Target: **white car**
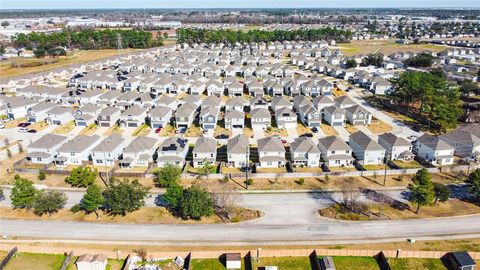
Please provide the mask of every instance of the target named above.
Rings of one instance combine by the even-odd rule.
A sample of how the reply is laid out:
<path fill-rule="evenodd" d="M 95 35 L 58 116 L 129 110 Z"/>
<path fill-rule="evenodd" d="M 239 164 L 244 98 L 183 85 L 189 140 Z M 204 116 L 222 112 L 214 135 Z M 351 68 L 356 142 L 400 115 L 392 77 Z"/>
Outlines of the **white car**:
<path fill-rule="evenodd" d="M 0 123 L 0 129 L 4 129 L 5 127 L 6 126 L 2 123 Z"/>
<path fill-rule="evenodd" d="M 28 130 L 28 128 L 24 127 L 21 128 L 17 131 L 24 133 L 26 133 Z"/>

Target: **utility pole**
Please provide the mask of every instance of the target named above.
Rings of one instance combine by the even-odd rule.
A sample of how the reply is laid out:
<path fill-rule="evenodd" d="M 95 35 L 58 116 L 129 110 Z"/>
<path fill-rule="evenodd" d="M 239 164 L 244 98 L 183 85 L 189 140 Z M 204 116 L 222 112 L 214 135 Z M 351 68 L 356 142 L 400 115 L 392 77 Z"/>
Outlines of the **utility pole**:
<path fill-rule="evenodd" d="M 249 165 L 249 157 L 248 153 L 249 149 L 249 146 L 247 146 L 245 154 L 246 154 L 245 159 L 246 157 L 246 163 L 245 178 L 246 190 L 248 190 L 248 172 L 250 168 Z"/>
<path fill-rule="evenodd" d="M 123 51 L 122 37 L 120 33 L 117 33 L 117 49 L 120 53 L 121 51 L 122 49 Z"/>
<path fill-rule="evenodd" d="M 383 185 L 385 188 L 386 184 L 387 170 L 387 164 L 389 159 L 389 155 L 387 152 L 385 157 L 384 172 L 384 176 Z"/>

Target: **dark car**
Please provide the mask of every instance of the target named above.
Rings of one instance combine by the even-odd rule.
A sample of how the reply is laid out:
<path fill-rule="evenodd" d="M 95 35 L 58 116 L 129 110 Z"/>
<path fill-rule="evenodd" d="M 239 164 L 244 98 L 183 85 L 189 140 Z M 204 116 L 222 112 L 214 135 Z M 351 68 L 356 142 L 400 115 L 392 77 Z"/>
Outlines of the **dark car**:
<path fill-rule="evenodd" d="M 34 129 L 31 129 L 26 132 L 30 133 L 36 133 L 38 132 Z"/>
<path fill-rule="evenodd" d="M 31 125 L 31 123 L 25 122 L 23 123 L 21 123 L 16 126 L 18 127 L 26 127 Z"/>
<path fill-rule="evenodd" d="M 309 138 L 313 137 L 313 134 L 311 133 L 306 133 L 300 136 L 301 137 L 309 137 Z"/>
<path fill-rule="evenodd" d="M 317 127 L 313 127 L 311 130 L 313 131 L 311 132 L 318 133 L 318 128 Z"/>
<path fill-rule="evenodd" d="M 219 139 L 228 139 L 228 135 L 224 134 L 219 134 L 221 135 L 217 135 L 216 138 Z"/>

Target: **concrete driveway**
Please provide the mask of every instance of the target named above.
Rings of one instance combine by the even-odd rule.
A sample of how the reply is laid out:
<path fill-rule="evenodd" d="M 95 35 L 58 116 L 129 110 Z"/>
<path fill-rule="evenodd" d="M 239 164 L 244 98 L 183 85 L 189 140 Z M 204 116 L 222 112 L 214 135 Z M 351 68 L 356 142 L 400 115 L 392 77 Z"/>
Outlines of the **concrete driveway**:
<path fill-rule="evenodd" d="M 295 139 L 299 137 L 299 135 L 296 129 L 297 128 L 286 128 L 288 134 L 288 138 L 287 139 L 289 142 L 293 142 Z"/>
<path fill-rule="evenodd" d="M 253 126 L 252 125 L 253 134 L 253 138 L 256 140 L 260 139 L 265 137 L 264 131 L 261 127 Z"/>
<path fill-rule="evenodd" d="M 337 131 L 339 137 L 340 136 L 344 141 L 348 141 L 349 139 L 350 133 L 342 126 L 334 126 L 333 128 Z"/>

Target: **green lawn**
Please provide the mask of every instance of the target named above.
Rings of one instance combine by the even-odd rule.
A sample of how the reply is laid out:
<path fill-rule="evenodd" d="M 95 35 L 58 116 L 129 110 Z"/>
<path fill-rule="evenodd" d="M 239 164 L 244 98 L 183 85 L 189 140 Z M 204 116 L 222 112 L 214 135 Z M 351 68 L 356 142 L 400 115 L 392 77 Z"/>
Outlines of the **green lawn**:
<path fill-rule="evenodd" d="M 378 265 L 374 258 L 372 257 L 351 257 L 347 256 L 343 257 L 332 257 L 337 270 L 349 270 L 353 269 L 358 270 L 375 270 L 379 269 Z"/>
<path fill-rule="evenodd" d="M 44 270 L 50 270 L 59 269 L 63 262 L 65 256 L 61 254 L 49 254 L 27 253 L 17 253 L 10 261 L 7 265 L 5 270 L 23 270 L 27 269 Z M 75 260 L 73 260 L 67 269 L 72 270 L 76 269 L 73 264 Z"/>
<path fill-rule="evenodd" d="M 227 269 L 225 267 L 219 259 L 193 259 L 192 262 L 192 269 L 197 270 L 223 270 Z M 242 268 L 240 269 L 244 270 L 244 262 L 242 258 Z"/>
<path fill-rule="evenodd" d="M 392 269 L 393 270 L 421 270 L 425 269 L 432 270 L 446 270 L 445 266 L 443 264 L 440 259 L 410 259 L 400 258 L 398 259 L 389 259 L 389 263 Z"/>
<path fill-rule="evenodd" d="M 253 266 L 253 270 L 259 269 L 259 267 L 272 266 L 276 266 L 282 270 L 298 270 L 311 269 L 311 266 L 309 258 L 305 256 L 306 257 L 279 257 L 265 258 L 261 258 L 257 263 L 254 259 Z"/>

